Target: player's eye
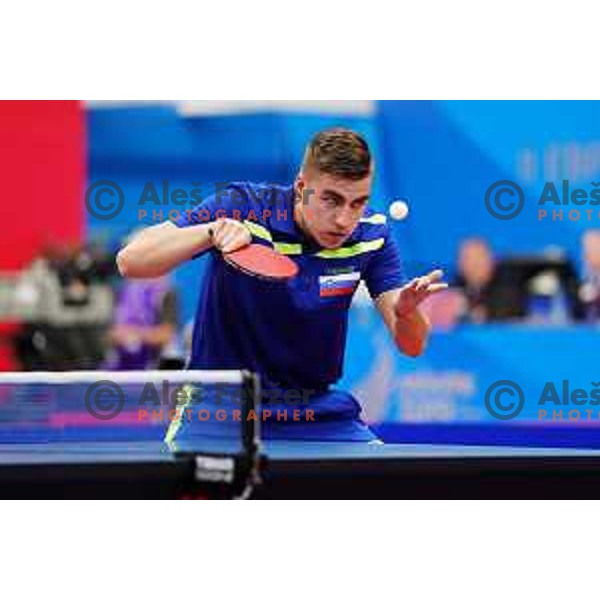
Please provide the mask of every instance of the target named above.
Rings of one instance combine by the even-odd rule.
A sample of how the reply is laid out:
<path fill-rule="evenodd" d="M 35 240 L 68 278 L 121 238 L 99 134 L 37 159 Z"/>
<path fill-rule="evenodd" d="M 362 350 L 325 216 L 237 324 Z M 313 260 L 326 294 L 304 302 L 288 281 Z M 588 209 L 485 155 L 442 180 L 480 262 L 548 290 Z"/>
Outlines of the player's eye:
<path fill-rule="evenodd" d="M 326 204 L 333 207 L 338 205 L 339 201 L 338 199 L 332 196 L 324 196 L 323 199 Z"/>

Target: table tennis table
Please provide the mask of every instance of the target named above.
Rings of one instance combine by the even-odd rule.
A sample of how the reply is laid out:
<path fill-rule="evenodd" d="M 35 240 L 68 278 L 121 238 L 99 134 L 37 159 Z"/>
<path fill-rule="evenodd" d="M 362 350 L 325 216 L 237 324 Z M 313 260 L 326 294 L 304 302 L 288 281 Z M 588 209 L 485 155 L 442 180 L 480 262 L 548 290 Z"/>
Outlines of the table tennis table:
<path fill-rule="evenodd" d="M 98 383 L 99 373 L 0 373 L 6 398 L 2 406 L 2 436 L 0 440 L 0 497 L 9 498 L 380 498 L 515 498 L 600 497 L 600 449 L 522 447 L 518 445 L 469 445 L 462 443 L 401 443 L 378 445 L 356 442 L 329 442 L 277 440 L 261 435 L 260 423 L 247 417 L 260 406 L 261 390 L 257 375 L 247 372 L 214 372 L 190 371 L 169 375 L 169 380 L 201 381 L 207 390 L 208 383 L 228 381 L 239 386 L 241 419 L 228 438 L 219 422 L 197 428 L 199 435 L 177 436 L 165 444 L 163 429 L 140 428 L 140 422 L 123 417 L 136 406 L 137 395 L 121 391 L 118 420 L 82 419 L 82 405 L 87 405 L 89 391 L 99 384 L 144 385 L 150 380 L 163 383 L 165 373 L 133 372 L 104 374 Z M 147 439 L 129 438 L 143 432 L 154 437 Z M 77 383 L 88 385 L 83 397 Z"/>
<path fill-rule="evenodd" d="M 260 452 L 260 479 L 251 491 L 251 498 L 323 498 L 330 499 L 395 498 L 530 498 L 600 497 L 600 450 L 591 450 L 445 445 L 326 443 L 265 441 Z M 194 499 L 214 497 L 231 497 L 233 479 L 227 482 L 223 475 L 233 464 L 235 456 L 208 452 L 205 445 L 196 448 L 190 446 L 174 451 L 160 442 L 143 441 L 127 443 L 95 442 L 91 443 L 21 444 L 0 445 L 0 498 L 171 498 Z"/>

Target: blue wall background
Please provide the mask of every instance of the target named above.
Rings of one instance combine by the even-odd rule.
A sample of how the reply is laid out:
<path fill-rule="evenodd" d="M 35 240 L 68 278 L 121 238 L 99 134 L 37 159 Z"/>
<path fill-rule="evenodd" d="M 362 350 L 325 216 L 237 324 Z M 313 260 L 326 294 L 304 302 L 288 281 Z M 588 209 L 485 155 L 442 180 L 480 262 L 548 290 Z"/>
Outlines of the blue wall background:
<path fill-rule="evenodd" d="M 569 255 L 578 261 L 580 235 L 585 228 L 600 226 L 597 209 L 594 221 L 568 221 L 566 213 L 563 221 L 537 220 L 538 200 L 546 181 L 570 180 L 571 186 L 592 189 L 591 181 L 598 182 L 600 173 L 600 102 L 518 101 L 446 101 L 395 101 L 378 103 L 377 125 L 385 167 L 386 184 L 392 194 L 409 196 L 411 208 L 410 226 L 403 230 L 405 257 L 412 261 L 453 261 L 461 240 L 468 236 L 480 235 L 488 239 L 498 254 L 536 253 L 551 245 L 561 246 Z M 486 209 L 484 202 L 485 191 L 493 182 L 512 179 L 524 189 L 526 201 L 522 213 L 513 220 L 503 221 L 493 218 Z"/>

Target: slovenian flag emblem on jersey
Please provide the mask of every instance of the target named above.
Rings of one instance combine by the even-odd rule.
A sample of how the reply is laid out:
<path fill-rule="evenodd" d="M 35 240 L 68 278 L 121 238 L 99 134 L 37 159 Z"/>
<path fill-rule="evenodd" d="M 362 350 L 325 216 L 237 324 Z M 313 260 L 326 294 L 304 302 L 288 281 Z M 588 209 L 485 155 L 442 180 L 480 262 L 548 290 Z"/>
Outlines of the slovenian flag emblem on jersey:
<path fill-rule="evenodd" d="M 320 297 L 330 297 L 348 295 L 352 295 L 360 279 L 360 273 L 356 272 L 346 273 L 341 274 L 320 276 L 319 279 Z"/>

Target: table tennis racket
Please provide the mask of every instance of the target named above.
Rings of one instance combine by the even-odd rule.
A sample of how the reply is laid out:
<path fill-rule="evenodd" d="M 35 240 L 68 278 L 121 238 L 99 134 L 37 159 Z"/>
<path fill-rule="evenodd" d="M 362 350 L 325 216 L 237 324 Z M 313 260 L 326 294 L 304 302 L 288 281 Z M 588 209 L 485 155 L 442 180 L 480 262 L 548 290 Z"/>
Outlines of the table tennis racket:
<path fill-rule="evenodd" d="M 235 268 L 248 275 L 271 281 L 285 281 L 297 275 L 299 269 L 296 263 L 288 257 L 275 251 L 271 248 L 264 245 L 255 243 L 244 247 L 235 251 L 221 254 L 225 261 Z"/>

